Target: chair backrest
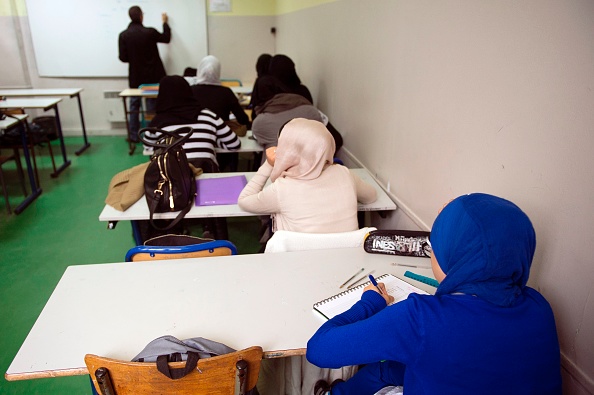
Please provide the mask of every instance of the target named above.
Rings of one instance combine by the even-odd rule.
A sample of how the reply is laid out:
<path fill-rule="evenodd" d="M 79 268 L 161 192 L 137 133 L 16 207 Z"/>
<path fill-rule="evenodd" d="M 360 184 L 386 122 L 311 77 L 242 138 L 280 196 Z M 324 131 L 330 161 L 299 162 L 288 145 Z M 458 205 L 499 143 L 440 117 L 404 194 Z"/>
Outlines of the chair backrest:
<path fill-rule="evenodd" d="M 242 86 L 242 82 L 238 79 L 221 79 L 221 85 L 222 85 L 227 87 Z"/>
<path fill-rule="evenodd" d="M 273 236 L 268 241 L 266 246 L 265 253 L 282 252 L 323 249 L 339 248 L 360 247 L 364 244 L 365 235 L 376 228 L 372 227 L 366 227 L 358 230 L 346 232 L 318 234 L 310 233 L 304 233 L 280 230 L 275 232 Z"/>
<path fill-rule="evenodd" d="M 106 368 L 113 388 L 116 395 L 139 394 L 163 394 L 167 393 L 179 395 L 192 394 L 230 395 L 236 393 L 236 383 L 243 381 L 243 388 L 238 384 L 239 389 L 238 393 L 242 394 L 254 388 L 257 382 L 263 351 L 261 347 L 255 346 L 232 353 L 199 360 L 197 368 L 187 375 L 179 379 L 173 380 L 158 371 L 156 362 L 131 362 L 112 359 L 89 354 L 85 355 L 85 362 L 94 385 L 98 393 L 102 394 L 95 373 L 99 368 Z M 170 362 L 169 369 L 179 369 L 184 367 L 187 362 Z M 244 367 L 247 362 L 247 373 Z"/>
<path fill-rule="evenodd" d="M 237 249 L 235 245 L 229 241 L 225 240 L 214 240 L 208 242 L 183 246 L 148 246 L 142 245 L 131 248 L 127 253 L 125 258 L 126 262 L 137 261 L 144 261 L 189 258 L 198 258 L 216 256 L 237 255 Z"/>

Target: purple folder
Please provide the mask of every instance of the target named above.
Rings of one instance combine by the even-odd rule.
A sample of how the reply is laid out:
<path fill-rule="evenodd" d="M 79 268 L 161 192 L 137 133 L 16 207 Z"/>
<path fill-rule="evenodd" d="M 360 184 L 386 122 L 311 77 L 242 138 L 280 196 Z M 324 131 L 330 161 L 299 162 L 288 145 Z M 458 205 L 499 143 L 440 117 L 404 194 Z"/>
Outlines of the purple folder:
<path fill-rule="evenodd" d="M 195 204 L 198 206 L 223 205 L 237 204 L 239 195 L 247 183 L 246 177 L 243 175 L 238 176 L 224 177 L 219 178 L 197 179 L 197 192 Z"/>

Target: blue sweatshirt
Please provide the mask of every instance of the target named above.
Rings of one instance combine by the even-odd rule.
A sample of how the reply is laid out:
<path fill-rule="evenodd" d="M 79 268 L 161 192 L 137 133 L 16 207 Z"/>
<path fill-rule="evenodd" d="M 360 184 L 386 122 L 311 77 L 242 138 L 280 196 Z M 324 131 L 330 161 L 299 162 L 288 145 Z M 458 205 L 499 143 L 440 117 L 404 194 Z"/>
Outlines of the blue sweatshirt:
<path fill-rule="evenodd" d="M 387 383 L 393 385 L 404 385 L 406 395 L 472 395 L 507 394 L 537 395 L 561 394 L 560 354 L 553 313 L 547 301 L 534 289 L 525 287 L 521 296 L 510 307 L 501 307 L 474 296 L 459 294 L 436 296 L 412 294 L 406 300 L 388 307 L 380 295 L 372 291 L 365 292 L 359 302 L 346 312 L 335 317 L 324 324 L 308 342 L 307 359 L 317 366 L 326 368 L 375 363 L 385 360 L 400 362 L 405 365 L 404 383 Z M 360 387 L 355 393 L 365 395 Z M 372 395 L 376 389 L 369 388 Z M 348 387 L 348 382 L 340 387 Z M 332 394 L 345 392 L 338 390 Z"/>

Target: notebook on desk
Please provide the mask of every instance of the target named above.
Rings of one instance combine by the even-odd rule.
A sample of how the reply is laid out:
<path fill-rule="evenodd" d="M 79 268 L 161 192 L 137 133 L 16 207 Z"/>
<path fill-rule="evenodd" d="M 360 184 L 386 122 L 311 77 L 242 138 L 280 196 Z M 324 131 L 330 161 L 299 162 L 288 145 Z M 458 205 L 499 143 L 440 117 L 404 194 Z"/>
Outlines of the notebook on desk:
<path fill-rule="evenodd" d="M 349 289 L 314 304 L 312 308 L 328 319 L 329 319 L 350 309 L 359 299 L 360 301 L 364 288 L 371 283 L 369 281 Z M 385 274 L 375 278 L 379 282 L 383 282 L 389 295 L 393 296 L 394 300 L 393 304 L 406 299 L 410 293 L 429 294 L 421 289 L 416 287 L 409 283 L 391 274 Z"/>
<path fill-rule="evenodd" d="M 237 204 L 239 195 L 247 183 L 247 178 L 243 175 L 235 176 L 217 178 L 199 179 L 196 180 L 197 186 L 197 191 L 195 204 L 198 206 L 223 205 Z"/>

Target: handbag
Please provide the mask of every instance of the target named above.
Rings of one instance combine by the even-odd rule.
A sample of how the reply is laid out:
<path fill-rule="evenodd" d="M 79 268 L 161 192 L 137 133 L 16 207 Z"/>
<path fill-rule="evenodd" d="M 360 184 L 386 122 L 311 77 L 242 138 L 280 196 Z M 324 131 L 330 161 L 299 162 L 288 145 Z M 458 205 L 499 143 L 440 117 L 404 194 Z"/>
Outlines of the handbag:
<path fill-rule="evenodd" d="M 364 250 L 369 253 L 376 253 L 392 255 L 423 257 L 431 257 L 432 252 L 429 239 L 430 233 L 422 231 L 394 230 L 374 230 L 367 234 L 363 243 Z"/>
<path fill-rule="evenodd" d="M 156 128 L 145 128 L 140 130 L 138 134 L 141 141 L 145 144 L 154 148 L 152 156 L 144 175 L 144 193 L 149 208 L 151 225 L 157 230 L 167 230 L 172 228 L 180 222 L 193 205 L 196 194 L 196 183 L 194 174 L 190 167 L 187 157 L 183 149 L 183 144 L 188 141 L 193 132 L 192 127 L 183 127 L 172 131 L 168 131 Z M 180 211 L 174 220 L 165 227 L 159 227 L 153 222 L 154 213 L 174 212 Z M 146 132 L 158 135 L 157 140 L 144 138 Z"/>

